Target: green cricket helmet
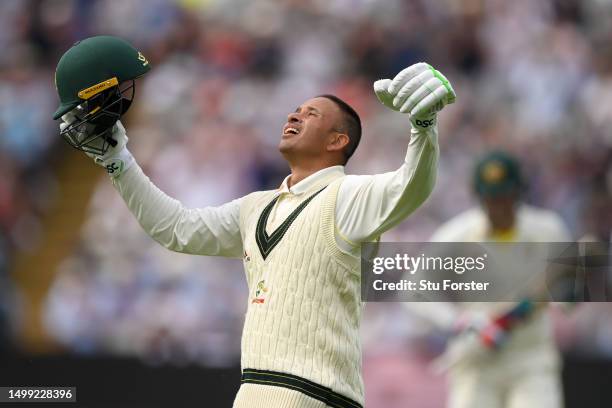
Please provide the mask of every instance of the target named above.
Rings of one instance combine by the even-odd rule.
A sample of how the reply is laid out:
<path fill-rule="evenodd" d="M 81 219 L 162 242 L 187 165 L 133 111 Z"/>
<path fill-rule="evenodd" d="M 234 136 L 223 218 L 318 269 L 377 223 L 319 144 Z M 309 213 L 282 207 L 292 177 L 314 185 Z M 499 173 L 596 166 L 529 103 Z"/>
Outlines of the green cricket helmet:
<path fill-rule="evenodd" d="M 520 193 L 524 190 L 525 186 L 518 160 L 508 153 L 501 151 L 493 151 L 481 158 L 477 164 L 474 172 L 473 181 L 473 187 L 478 196 L 483 197 L 493 197 L 515 192 Z"/>
<path fill-rule="evenodd" d="M 69 125 L 61 130 L 60 134 L 71 146 L 86 152 L 101 155 L 117 143 L 111 137 L 112 127 L 129 108 L 135 93 L 135 79 L 143 75 L 150 70 L 150 65 L 144 55 L 124 40 L 111 36 L 95 36 L 75 43 L 61 58 L 56 68 L 55 83 L 61 103 L 52 118 L 56 120 L 62 117 Z"/>

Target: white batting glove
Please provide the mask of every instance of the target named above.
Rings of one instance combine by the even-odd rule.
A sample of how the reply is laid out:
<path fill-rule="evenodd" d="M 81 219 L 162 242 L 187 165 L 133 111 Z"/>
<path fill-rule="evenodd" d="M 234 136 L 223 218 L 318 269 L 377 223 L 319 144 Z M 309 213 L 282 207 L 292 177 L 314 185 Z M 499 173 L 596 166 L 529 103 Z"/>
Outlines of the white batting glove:
<path fill-rule="evenodd" d="M 117 121 L 112 130 L 112 138 L 117 142 L 115 146 L 110 146 L 105 155 L 97 155 L 93 153 L 85 152 L 85 154 L 93 159 L 96 164 L 105 168 L 108 174 L 113 178 L 117 177 L 133 165 L 135 161 L 132 155 L 127 148 L 128 138 L 124 127 L 120 121 Z M 60 132 L 69 126 L 76 118 L 72 113 L 68 113 L 62 116 L 62 121 L 60 124 Z"/>
<path fill-rule="evenodd" d="M 478 332 L 484 327 L 489 324 L 491 320 L 489 316 L 485 311 L 479 310 L 473 310 L 468 312 L 464 312 L 458 315 L 451 328 L 451 332 L 453 336 L 458 336 L 468 332 Z"/>
<path fill-rule="evenodd" d="M 436 124 L 436 115 L 444 106 L 455 102 L 456 95 L 449 81 L 438 71 L 428 64 L 421 62 L 404 69 L 392 79 L 382 79 L 374 82 L 374 90 L 380 102 L 389 108 L 398 112 L 408 114 L 413 125 L 417 129 L 427 129 Z"/>

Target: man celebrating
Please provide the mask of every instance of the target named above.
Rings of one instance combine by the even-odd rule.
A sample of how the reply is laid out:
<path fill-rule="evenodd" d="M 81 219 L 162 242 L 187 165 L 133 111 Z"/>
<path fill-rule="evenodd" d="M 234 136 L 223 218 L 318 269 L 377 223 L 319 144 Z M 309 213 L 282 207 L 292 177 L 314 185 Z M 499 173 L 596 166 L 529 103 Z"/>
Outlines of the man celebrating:
<path fill-rule="evenodd" d="M 374 240 L 400 222 L 422 204 L 432 189 L 435 181 L 438 153 L 436 115 L 445 105 L 455 101 L 455 93 L 446 78 L 428 64 L 418 63 L 402 71 L 394 78 L 377 81 L 374 85 L 375 94 L 385 106 L 408 115 L 413 126 L 404 163 L 396 171 L 370 176 L 345 175 L 344 166 L 357 148 L 361 135 L 360 117 L 348 104 L 333 95 L 323 95 L 307 100 L 288 116 L 282 131 L 279 149 L 292 170 L 277 190 L 255 192 L 218 207 L 188 209 L 159 190 L 143 173 L 126 147 L 128 138 L 120 121 L 107 129 L 96 117 L 101 112 L 123 114 L 123 108 L 108 108 L 105 104 L 122 103 L 123 95 L 97 99 L 109 102 L 94 102 L 99 84 L 126 82 L 139 74 L 135 70 L 121 79 L 115 72 L 132 62 L 115 58 L 101 61 L 95 52 L 82 53 L 82 49 L 100 36 L 77 43 L 63 56 L 58 65 L 56 80 L 62 104 L 54 116 L 62 118 L 61 131 L 73 146 L 83 149 L 108 171 L 116 188 L 145 231 L 167 249 L 191 254 L 242 257 L 249 289 L 248 305 L 242 339 L 242 384 L 234 403 L 235 408 L 263 407 L 276 408 L 361 407 L 364 401 L 359 334 L 360 312 L 360 242 Z M 105 75 L 77 85 L 61 80 L 67 71 L 84 71 L 97 64 L 111 64 Z M 104 44 L 95 47 L 132 47 L 112 37 L 105 37 Z M 110 55 L 130 55 L 132 59 L 143 55 L 132 49 L 121 54 L 114 50 Z M 80 93 L 88 98 L 77 100 Z"/>

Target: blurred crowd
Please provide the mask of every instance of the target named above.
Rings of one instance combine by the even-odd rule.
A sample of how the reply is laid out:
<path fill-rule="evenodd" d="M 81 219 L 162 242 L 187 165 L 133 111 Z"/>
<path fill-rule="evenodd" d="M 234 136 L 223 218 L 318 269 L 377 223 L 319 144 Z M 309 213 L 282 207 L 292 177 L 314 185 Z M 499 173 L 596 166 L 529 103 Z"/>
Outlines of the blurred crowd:
<path fill-rule="evenodd" d="M 42 217 L 52 207 L 57 181 L 53 179 L 53 163 L 68 147 L 61 142 L 51 115 L 57 102 L 52 76 L 59 57 L 74 41 L 96 34 L 118 35 L 135 44 L 150 60 L 153 70 L 137 83 L 136 101 L 125 119 L 131 151 L 150 178 L 164 191 L 191 207 L 217 205 L 255 190 L 277 187 L 289 170 L 276 148 L 286 116 L 304 100 L 321 93 L 334 93 L 350 102 L 362 116 L 364 137 L 346 172 L 370 174 L 393 170 L 401 164 L 409 136 L 408 118 L 383 108 L 372 94 L 372 81 L 391 76 L 412 63 L 427 60 L 452 81 L 459 100 L 439 116 L 441 155 L 437 185 L 430 199 L 407 221 L 384 236 L 383 240 L 425 240 L 440 223 L 476 203 L 470 189 L 470 174 L 476 158 L 492 148 L 509 150 L 521 159 L 529 184 L 527 201 L 559 211 L 577 240 L 586 235 L 609 242 L 612 210 L 612 3 L 602 0 L 438 0 L 300 0 L 151 0 L 91 1 L 63 0 L 31 1 L 7 0 L 0 2 L 0 152 L 0 291 L 14 250 L 35 251 Z M 160 247 L 144 234 L 106 178 L 93 196 L 78 248 L 60 267 L 47 300 L 45 323 L 52 337 L 71 351 L 82 353 L 106 352 L 140 356 L 149 361 L 197 362 L 211 366 L 238 362 L 241 327 L 247 296 L 241 262 L 175 254 Z M 382 341 L 396 346 L 385 350 L 428 349 L 422 343 L 427 334 L 422 323 L 405 315 L 396 304 L 366 306 L 364 325 L 365 354 L 376 354 Z M 568 350 L 612 356 L 611 308 L 604 305 L 587 305 L 559 324 L 560 341 Z"/>

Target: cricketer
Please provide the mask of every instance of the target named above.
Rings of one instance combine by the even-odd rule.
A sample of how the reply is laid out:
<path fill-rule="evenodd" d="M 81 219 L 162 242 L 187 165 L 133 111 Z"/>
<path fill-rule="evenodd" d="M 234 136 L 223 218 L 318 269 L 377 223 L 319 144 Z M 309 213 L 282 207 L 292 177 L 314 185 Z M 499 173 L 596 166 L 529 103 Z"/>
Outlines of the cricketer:
<path fill-rule="evenodd" d="M 143 172 L 126 146 L 128 139 L 120 118 L 130 105 L 134 79 L 151 69 L 146 57 L 124 41 L 115 37 L 101 36 L 86 39 L 76 44 L 61 57 L 56 70 L 56 84 L 61 102 L 54 119 L 62 118 L 60 133 L 73 146 L 84 151 L 108 171 L 113 184 L 146 233 L 169 250 L 192 254 L 242 258 L 249 290 L 241 347 L 242 383 L 234 402 L 234 408 L 268 407 L 275 408 L 362 407 L 364 402 L 359 331 L 361 309 L 360 288 L 360 242 L 374 240 L 407 217 L 425 201 L 434 186 L 439 152 L 436 115 L 446 105 L 455 102 L 455 92 L 442 74 L 426 63 L 418 63 L 399 72 L 395 78 L 374 82 L 375 95 L 387 108 L 408 115 L 405 160 L 395 171 L 374 175 L 345 175 L 344 167 L 359 145 L 361 134 L 360 117 L 348 104 L 334 95 L 321 95 L 305 101 L 288 115 L 281 132 L 278 148 L 292 170 L 276 190 L 254 192 L 220 206 L 189 209 L 157 188 Z"/>
<path fill-rule="evenodd" d="M 424 316 L 440 328 L 453 329 L 446 354 L 437 363 L 443 362 L 448 370 L 450 390 L 448 408 L 559 408 L 563 405 L 561 379 L 561 362 L 553 339 L 551 323 L 546 304 L 533 302 L 527 297 L 515 304 L 478 302 L 468 303 L 435 303 L 405 304 L 413 311 Z M 436 242 L 569 242 L 571 238 L 567 228 L 556 212 L 531 206 L 523 202 L 526 185 L 517 159 L 504 151 L 495 151 L 487 154 L 478 161 L 473 176 L 472 187 L 481 205 L 458 215 L 439 227 L 430 240 Z"/>

